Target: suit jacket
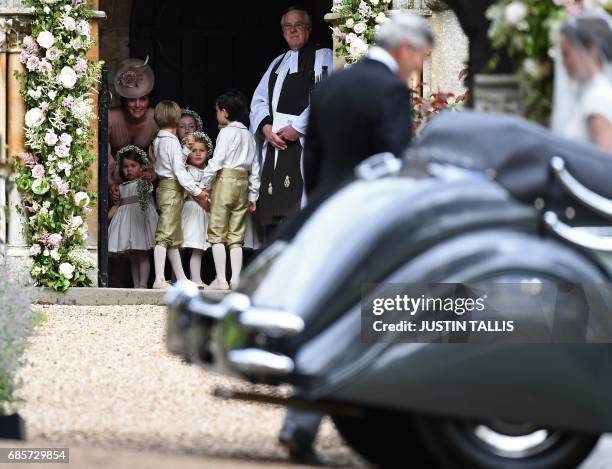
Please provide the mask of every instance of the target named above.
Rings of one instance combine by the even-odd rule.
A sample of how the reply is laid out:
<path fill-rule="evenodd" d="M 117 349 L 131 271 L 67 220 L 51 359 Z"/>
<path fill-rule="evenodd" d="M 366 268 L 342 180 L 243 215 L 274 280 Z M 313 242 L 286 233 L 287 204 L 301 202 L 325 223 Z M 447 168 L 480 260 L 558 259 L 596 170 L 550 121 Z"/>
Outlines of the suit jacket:
<path fill-rule="evenodd" d="M 311 95 L 310 113 L 305 145 L 304 166 L 304 176 L 307 194 L 311 195 L 314 189 L 325 192 L 351 176 L 356 165 L 375 153 L 390 152 L 399 157 L 410 143 L 412 134 L 411 109 L 411 93 L 405 83 L 383 63 L 369 59 L 365 59 L 349 69 L 338 72 L 316 86 Z"/>

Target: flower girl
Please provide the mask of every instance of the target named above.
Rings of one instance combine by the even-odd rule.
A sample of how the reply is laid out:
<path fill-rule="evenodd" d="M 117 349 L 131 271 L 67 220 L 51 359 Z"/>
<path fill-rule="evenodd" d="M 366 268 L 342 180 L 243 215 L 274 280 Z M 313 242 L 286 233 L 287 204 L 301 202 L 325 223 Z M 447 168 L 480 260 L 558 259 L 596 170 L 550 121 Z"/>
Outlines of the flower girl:
<path fill-rule="evenodd" d="M 108 245 L 109 253 L 127 255 L 130 261 L 131 270 L 134 288 L 146 288 L 150 271 L 150 265 L 147 251 L 155 247 L 155 234 L 158 218 L 151 195 L 153 185 L 143 177 L 145 169 L 149 167 L 148 158 L 145 151 L 135 145 L 129 145 L 120 149 L 116 154 L 117 162 L 123 182 L 119 186 L 120 199 L 118 204 L 113 206 L 109 212 L 110 223 Z"/>
<path fill-rule="evenodd" d="M 191 248 L 190 269 L 191 280 L 199 286 L 204 286 L 201 276 L 202 257 L 204 251 L 211 246 L 207 241 L 208 213 L 189 196 L 183 207 L 181 220 L 183 235 L 183 248 Z M 191 149 L 187 162 L 187 171 L 201 188 L 205 188 L 203 180 L 205 165 L 213 153 L 213 144 L 208 135 L 203 132 L 195 131 L 189 135 L 193 141 Z"/>

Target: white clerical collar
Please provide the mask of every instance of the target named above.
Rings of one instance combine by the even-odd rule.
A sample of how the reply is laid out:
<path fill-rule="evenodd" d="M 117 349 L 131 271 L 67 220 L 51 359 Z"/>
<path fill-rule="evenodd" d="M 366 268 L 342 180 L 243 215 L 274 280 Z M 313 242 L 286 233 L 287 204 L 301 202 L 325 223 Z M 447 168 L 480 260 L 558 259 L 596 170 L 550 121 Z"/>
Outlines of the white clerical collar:
<path fill-rule="evenodd" d="M 381 47 L 377 46 L 374 46 L 369 49 L 367 56 L 369 59 L 377 61 L 382 63 L 388 67 L 392 72 L 397 73 L 399 69 L 397 62 L 389 52 Z"/>
<path fill-rule="evenodd" d="M 287 67 L 290 74 L 296 73 L 298 71 L 298 67 L 299 51 L 289 50 L 285 55 L 282 62 L 281 66 L 278 68 L 276 73 L 279 74 Z"/>

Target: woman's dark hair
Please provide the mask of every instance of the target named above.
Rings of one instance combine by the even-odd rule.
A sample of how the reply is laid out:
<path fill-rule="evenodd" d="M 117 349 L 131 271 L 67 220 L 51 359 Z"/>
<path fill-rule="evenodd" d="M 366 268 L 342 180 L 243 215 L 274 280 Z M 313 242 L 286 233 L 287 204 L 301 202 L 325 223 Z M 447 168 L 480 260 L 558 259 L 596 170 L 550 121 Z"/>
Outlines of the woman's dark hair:
<path fill-rule="evenodd" d="M 601 62 L 612 61 L 612 30 L 609 24 L 604 18 L 593 16 L 580 16 L 572 18 L 563 24 L 560 32 L 575 46 L 587 50 L 594 48 L 599 52 Z"/>
<path fill-rule="evenodd" d="M 228 114 L 228 121 L 239 121 L 246 125 L 248 118 L 248 106 L 244 94 L 236 90 L 231 90 L 224 93 L 217 97 L 216 104 L 219 109 L 224 109 Z"/>

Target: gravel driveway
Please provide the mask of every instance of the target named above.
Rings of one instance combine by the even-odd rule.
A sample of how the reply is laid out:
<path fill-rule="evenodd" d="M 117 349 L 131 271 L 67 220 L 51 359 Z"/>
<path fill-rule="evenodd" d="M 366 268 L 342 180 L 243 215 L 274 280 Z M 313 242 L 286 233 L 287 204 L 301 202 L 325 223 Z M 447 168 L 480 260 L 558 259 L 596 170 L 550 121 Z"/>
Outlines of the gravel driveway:
<path fill-rule="evenodd" d="M 216 386 L 247 388 L 244 383 L 206 372 L 166 353 L 163 339 L 165 324 L 165 308 L 152 306 L 40 306 L 48 318 L 33 337 L 20 375 L 24 382 L 20 394 L 25 400 L 20 411 L 27 423 L 28 447 L 49 445 L 71 447 L 71 458 L 80 469 L 148 467 L 238 467 L 279 467 L 286 459 L 284 451 L 275 443 L 282 420 L 283 410 L 269 405 L 223 400 L 210 395 Z M 318 438 L 317 449 L 334 466 L 368 467 L 342 441 L 329 421 L 325 421 Z M 606 469 L 612 467 L 612 438 L 606 435 L 581 469 Z M 23 468 L 29 465 L 14 465 Z"/>
<path fill-rule="evenodd" d="M 20 411 L 26 420 L 29 439 L 68 446 L 75 445 L 185 453 L 220 458 L 244 458 L 269 462 L 286 460 L 285 452 L 275 442 L 282 420 L 283 410 L 273 406 L 225 400 L 213 397 L 210 393 L 218 386 L 246 386 L 238 381 L 206 372 L 167 353 L 164 345 L 165 308 L 150 306 L 42 306 L 48 318 L 32 339 L 21 374 L 23 385 L 20 394 L 25 400 Z M 331 423 L 326 421 L 319 436 L 317 448 L 334 465 L 354 466 L 362 464 L 342 442 Z"/>

